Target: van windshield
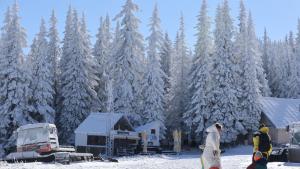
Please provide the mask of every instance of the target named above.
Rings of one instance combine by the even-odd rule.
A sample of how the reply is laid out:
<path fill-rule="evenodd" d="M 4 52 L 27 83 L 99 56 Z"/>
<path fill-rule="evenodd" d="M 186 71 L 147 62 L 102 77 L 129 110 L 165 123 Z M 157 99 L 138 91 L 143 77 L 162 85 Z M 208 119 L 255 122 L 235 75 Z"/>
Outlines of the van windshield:
<path fill-rule="evenodd" d="M 22 145 L 31 144 L 42 142 L 44 142 L 48 141 L 48 137 L 49 133 L 48 128 L 44 128 L 40 127 L 41 128 L 34 128 L 22 130 L 18 132 L 17 143 L 17 145 L 18 147 Z"/>

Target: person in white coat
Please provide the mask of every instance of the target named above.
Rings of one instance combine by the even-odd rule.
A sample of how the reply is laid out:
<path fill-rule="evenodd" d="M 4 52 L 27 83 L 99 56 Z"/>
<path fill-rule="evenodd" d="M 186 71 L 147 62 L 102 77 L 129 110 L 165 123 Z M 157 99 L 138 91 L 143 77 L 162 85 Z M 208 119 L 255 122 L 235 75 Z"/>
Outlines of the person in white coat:
<path fill-rule="evenodd" d="M 206 131 L 208 134 L 206 138 L 205 147 L 201 158 L 202 164 L 202 169 L 210 169 L 212 168 L 221 169 L 221 165 L 220 152 L 221 154 L 220 147 L 220 136 L 222 129 L 222 125 L 218 123 L 215 124 L 207 128 Z"/>

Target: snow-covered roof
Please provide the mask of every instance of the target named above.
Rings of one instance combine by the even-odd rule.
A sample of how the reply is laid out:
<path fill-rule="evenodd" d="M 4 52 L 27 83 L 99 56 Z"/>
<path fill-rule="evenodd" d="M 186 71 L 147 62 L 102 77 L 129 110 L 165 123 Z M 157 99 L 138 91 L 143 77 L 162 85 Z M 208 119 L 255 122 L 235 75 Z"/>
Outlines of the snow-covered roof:
<path fill-rule="evenodd" d="M 140 132 L 149 130 L 157 128 L 160 128 L 160 122 L 158 121 L 154 121 L 149 123 L 148 123 L 142 126 L 140 126 L 136 128 L 135 129 L 136 132 Z"/>
<path fill-rule="evenodd" d="M 75 131 L 75 133 L 79 133 L 96 134 L 101 134 L 106 135 L 109 130 L 109 126 L 111 126 L 112 129 L 116 123 L 124 116 L 124 114 L 118 113 L 102 113 L 96 112 L 98 113 L 91 113 L 79 126 Z"/>
<path fill-rule="evenodd" d="M 57 127 L 53 124 L 47 123 L 36 123 L 34 124 L 28 124 L 21 126 L 16 130 L 20 131 L 18 130 L 24 130 L 33 128 L 37 128 L 52 127 Z"/>
<path fill-rule="evenodd" d="M 263 112 L 267 117 L 275 126 L 277 128 L 284 128 L 288 125 L 295 122 L 300 121 L 300 99 L 294 99 L 278 98 L 266 97 L 262 97 L 261 99 L 260 97 L 260 102 L 262 105 Z"/>

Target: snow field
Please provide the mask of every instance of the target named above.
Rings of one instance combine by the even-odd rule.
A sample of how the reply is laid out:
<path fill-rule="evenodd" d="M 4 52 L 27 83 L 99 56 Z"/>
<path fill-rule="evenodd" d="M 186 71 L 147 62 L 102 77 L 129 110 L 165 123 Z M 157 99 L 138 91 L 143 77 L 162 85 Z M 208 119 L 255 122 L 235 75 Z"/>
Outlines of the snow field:
<path fill-rule="evenodd" d="M 52 163 L 27 163 L 9 164 L 4 162 L 0 162 L 0 169 L 87 169 L 97 169 L 101 168 L 110 169 L 200 169 L 200 156 L 198 152 L 188 152 L 178 156 L 159 155 L 149 156 L 143 156 L 123 157 L 118 159 L 120 163 L 104 162 L 89 162 L 73 163 L 69 165 L 56 164 Z M 223 169 L 245 169 L 251 162 L 252 147 L 248 146 L 243 146 L 235 148 L 229 149 L 221 156 Z M 268 169 L 300 169 L 300 164 L 290 163 L 285 163 L 278 162 L 274 163 L 268 163 Z"/>

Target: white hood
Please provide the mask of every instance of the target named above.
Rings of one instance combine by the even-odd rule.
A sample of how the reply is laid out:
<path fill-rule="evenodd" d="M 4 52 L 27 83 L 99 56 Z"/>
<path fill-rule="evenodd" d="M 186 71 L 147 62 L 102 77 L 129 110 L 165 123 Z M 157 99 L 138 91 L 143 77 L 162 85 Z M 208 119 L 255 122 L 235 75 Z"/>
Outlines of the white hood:
<path fill-rule="evenodd" d="M 206 132 L 210 133 L 214 132 L 218 132 L 218 131 L 214 123 L 213 125 L 207 128 L 206 131 Z"/>

